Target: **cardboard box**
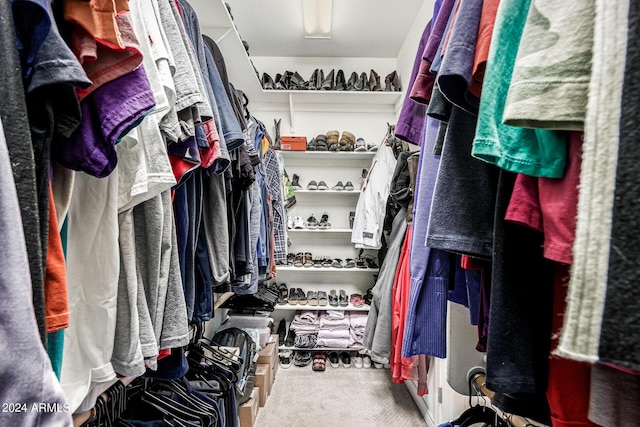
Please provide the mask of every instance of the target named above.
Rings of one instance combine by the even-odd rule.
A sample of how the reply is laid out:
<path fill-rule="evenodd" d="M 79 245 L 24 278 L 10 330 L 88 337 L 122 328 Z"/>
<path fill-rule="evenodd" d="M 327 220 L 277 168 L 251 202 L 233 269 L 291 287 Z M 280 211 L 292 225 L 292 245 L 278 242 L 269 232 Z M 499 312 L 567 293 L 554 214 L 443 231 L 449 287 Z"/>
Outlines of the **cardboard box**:
<path fill-rule="evenodd" d="M 278 354 L 277 339 L 276 342 L 271 342 L 259 351 L 259 356 L 257 362 L 259 364 L 266 364 L 273 368 L 276 363 L 277 365 L 278 358 Z"/>
<path fill-rule="evenodd" d="M 281 136 L 281 150 L 292 151 L 306 151 L 307 142 L 307 138 L 304 136 Z"/>
<path fill-rule="evenodd" d="M 256 419 L 259 406 L 259 394 L 260 392 L 259 387 L 254 386 L 252 391 L 251 398 L 243 404 L 239 406 L 238 414 L 239 414 L 240 427 L 252 427 L 254 424 Z"/>
<path fill-rule="evenodd" d="M 260 387 L 259 400 L 259 406 L 264 407 L 271 390 L 272 380 L 271 381 L 272 371 L 272 367 L 266 364 L 258 364 L 256 368 L 256 379 L 255 386 Z"/>

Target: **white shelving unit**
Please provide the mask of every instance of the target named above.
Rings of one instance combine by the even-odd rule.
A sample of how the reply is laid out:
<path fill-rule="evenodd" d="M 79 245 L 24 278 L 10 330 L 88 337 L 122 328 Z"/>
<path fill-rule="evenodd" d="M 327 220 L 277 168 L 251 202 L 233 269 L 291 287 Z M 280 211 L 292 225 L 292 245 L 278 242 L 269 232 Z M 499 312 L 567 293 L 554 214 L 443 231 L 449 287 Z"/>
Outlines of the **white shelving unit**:
<path fill-rule="evenodd" d="M 311 273 L 336 272 L 334 273 L 370 273 L 377 274 L 380 269 L 364 268 L 347 268 L 325 267 L 304 267 L 286 266 L 282 266 L 277 268 L 277 272 L 284 272 Z"/>
<path fill-rule="evenodd" d="M 368 312 L 371 307 L 365 304 L 361 307 L 356 307 L 349 303 L 349 305 L 345 307 L 333 307 L 329 305 L 325 306 L 320 306 L 300 305 L 301 304 L 293 305 L 288 304 L 284 305 L 277 305 L 275 309 L 282 310 L 288 310 L 292 311 L 305 310 L 316 311 L 338 310 L 361 311 Z"/>

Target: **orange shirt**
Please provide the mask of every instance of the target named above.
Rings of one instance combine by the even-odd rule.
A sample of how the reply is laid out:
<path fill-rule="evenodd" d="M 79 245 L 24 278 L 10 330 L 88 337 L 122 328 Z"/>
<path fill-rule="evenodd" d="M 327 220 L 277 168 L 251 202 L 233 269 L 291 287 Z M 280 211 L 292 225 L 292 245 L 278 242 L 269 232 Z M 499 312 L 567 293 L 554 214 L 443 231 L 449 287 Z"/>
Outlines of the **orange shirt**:
<path fill-rule="evenodd" d="M 44 285 L 45 297 L 46 329 L 48 333 L 69 327 L 69 311 L 66 274 L 66 267 L 63 249 L 59 231 L 52 189 L 50 185 L 49 200 L 49 219 L 48 242 Z"/>
<path fill-rule="evenodd" d="M 481 92 L 484 76 L 494 25 L 499 4 L 499 0 L 484 0 L 475 51 L 473 68 L 472 81 L 469 91 L 478 98 L 481 96 Z"/>

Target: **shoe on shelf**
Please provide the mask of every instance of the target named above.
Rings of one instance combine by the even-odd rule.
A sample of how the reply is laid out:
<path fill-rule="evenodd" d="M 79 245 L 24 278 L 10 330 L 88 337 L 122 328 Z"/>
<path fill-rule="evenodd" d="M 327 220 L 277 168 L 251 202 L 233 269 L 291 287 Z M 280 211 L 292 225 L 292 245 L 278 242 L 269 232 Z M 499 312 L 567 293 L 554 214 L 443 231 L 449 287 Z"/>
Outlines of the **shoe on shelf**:
<path fill-rule="evenodd" d="M 331 190 L 336 191 L 342 191 L 344 190 L 344 186 L 342 182 L 343 181 L 338 181 L 335 186 L 332 187 Z"/>
<path fill-rule="evenodd" d="M 298 216 L 295 216 L 293 222 L 293 229 L 304 229 L 305 227 L 305 223 L 302 217 Z"/>
<path fill-rule="evenodd" d="M 351 75 L 349 79 L 346 84 L 346 87 L 348 91 L 352 91 L 357 90 L 356 87 L 358 80 L 358 75 L 354 70 Z"/>
<path fill-rule="evenodd" d="M 294 330 L 289 328 L 287 336 L 285 340 L 285 346 L 288 347 L 293 347 L 295 342 L 296 335 Z"/>
<path fill-rule="evenodd" d="M 304 255 L 304 264 L 303 266 L 308 268 L 309 267 L 313 267 L 313 258 L 311 253 L 309 252 L 305 252 Z"/>
<path fill-rule="evenodd" d="M 286 369 L 290 367 L 292 363 L 292 352 L 290 351 L 283 351 L 279 352 L 279 362 L 280 366 L 284 369 Z"/>
<path fill-rule="evenodd" d="M 355 268 L 356 264 L 354 259 L 348 258 L 346 260 L 345 258 L 344 268 Z"/>
<path fill-rule="evenodd" d="M 287 228 L 290 229 L 288 230 L 293 229 L 294 218 L 292 216 L 288 216 L 287 219 Z"/>
<path fill-rule="evenodd" d="M 318 291 L 317 295 L 318 301 L 318 305 L 321 306 L 327 306 L 328 301 L 327 297 L 327 293 L 324 291 Z"/>
<path fill-rule="evenodd" d="M 305 293 L 301 288 L 297 288 L 296 291 L 299 305 L 306 305 L 307 303 L 307 298 Z"/>
<path fill-rule="evenodd" d="M 335 90 L 338 91 L 343 91 L 347 90 L 347 85 L 345 77 L 343 70 L 339 70 L 336 74 L 335 83 Z"/>
<path fill-rule="evenodd" d="M 402 90 L 400 80 L 398 75 L 395 69 L 392 73 L 388 74 L 385 78 L 385 86 L 384 91 L 400 91 Z"/>
<path fill-rule="evenodd" d="M 288 299 L 287 301 L 289 305 L 296 305 L 297 303 L 297 292 L 295 288 L 291 288 L 289 290 L 289 294 Z"/>
<path fill-rule="evenodd" d="M 287 258 L 286 265 L 290 265 L 293 266 L 295 261 L 295 254 L 291 253 L 289 253 L 288 255 L 287 253 Z"/>
<path fill-rule="evenodd" d="M 338 299 L 340 308 L 341 307 L 347 307 L 349 302 L 348 296 L 344 290 L 340 290 Z"/>
<path fill-rule="evenodd" d="M 383 367 L 384 367 L 382 363 L 374 362 L 374 367 L 377 369 L 383 369 Z"/>
<path fill-rule="evenodd" d="M 325 182 L 326 181 L 319 181 L 317 185 L 317 189 L 320 190 L 329 190 L 329 188 Z"/>
<path fill-rule="evenodd" d="M 278 342 L 280 347 L 281 346 L 285 344 L 284 343 L 286 338 L 286 332 L 287 328 L 286 327 L 286 323 L 285 319 L 281 319 L 278 325 L 277 332 L 277 334 L 279 338 Z"/>
<path fill-rule="evenodd" d="M 324 90 L 335 90 L 334 75 L 334 69 L 332 69 L 322 82 L 321 89 Z"/>
<path fill-rule="evenodd" d="M 349 215 L 349 228 L 352 229 L 353 229 L 353 226 L 355 218 L 355 211 L 351 211 Z"/>
<path fill-rule="evenodd" d="M 306 222 L 306 228 L 309 229 L 317 229 L 319 225 L 317 220 L 313 215 L 309 216 Z"/>
<path fill-rule="evenodd" d="M 322 267 L 327 268 L 328 268 L 332 267 L 333 261 L 331 258 L 327 258 L 325 257 L 322 264 Z"/>
<path fill-rule="evenodd" d="M 328 151 L 327 137 L 323 134 L 319 134 L 315 139 L 316 143 L 316 150 L 319 151 Z"/>
<path fill-rule="evenodd" d="M 328 214 L 324 212 L 318 225 L 318 227 L 321 229 L 329 229 L 331 228 L 331 224 L 328 221 Z"/>
<path fill-rule="evenodd" d="M 357 152 L 366 152 L 367 150 L 367 145 L 364 139 L 362 138 L 358 138 L 357 137 L 354 151 Z"/>
<path fill-rule="evenodd" d="M 348 352 L 344 351 L 340 353 L 340 357 L 342 364 L 344 368 L 349 368 L 351 365 L 351 358 Z"/>
<path fill-rule="evenodd" d="M 330 290 L 328 297 L 329 305 L 333 307 L 338 307 L 339 303 L 338 302 L 338 297 L 336 293 L 336 290 L 332 289 L 333 290 Z"/>
<path fill-rule="evenodd" d="M 353 359 L 353 363 L 355 367 L 356 368 L 361 369 L 363 366 L 363 359 L 361 355 L 357 353 Z"/>
<path fill-rule="evenodd" d="M 315 138 L 313 138 L 307 143 L 306 150 L 307 151 L 317 151 L 317 146 Z"/>
<path fill-rule="evenodd" d="M 343 268 L 344 264 L 343 260 L 341 259 L 336 259 L 338 258 L 334 259 L 333 259 L 332 263 L 332 267 L 337 268 Z"/>
<path fill-rule="evenodd" d="M 315 257 L 313 261 L 313 267 L 316 268 L 321 268 L 323 263 L 324 259 L 323 257 Z"/>
<path fill-rule="evenodd" d="M 364 300 L 361 294 L 353 293 L 355 294 L 351 294 L 349 301 L 354 307 L 359 308 L 363 306 L 364 304 Z"/>
<path fill-rule="evenodd" d="M 383 90 L 381 86 L 380 77 L 373 69 L 371 69 L 369 79 L 369 85 L 370 91 L 381 91 Z"/>
<path fill-rule="evenodd" d="M 308 291 L 307 294 L 307 300 L 309 305 L 312 306 L 318 306 L 318 295 L 316 291 Z"/>
<path fill-rule="evenodd" d="M 363 367 L 366 368 L 371 368 L 371 360 L 370 356 L 366 355 L 363 355 L 362 357 L 363 363 Z"/>
<path fill-rule="evenodd" d="M 288 302 L 288 291 L 286 283 L 282 283 L 277 286 L 278 292 L 278 297 L 277 301 L 276 301 L 278 305 L 286 305 Z"/>
<path fill-rule="evenodd" d="M 302 267 L 304 264 L 304 254 L 301 252 L 300 252 L 295 255 L 294 266 L 295 267 Z"/>
<path fill-rule="evenodd" d="M 311 353 L 312 352 L 306 351 L 296 351 L 293 360 L 293 364 L 298 367 L 304 367 L 310 364 L 312 360 Z"/>
<path fill-rule="evenodd" d="M 295 190 L 302 190 L 303 188 L 299 183 L 299 177 L 297 174 L 293 174 L 292 182 L 291 183 L 291 187 Z"/>
<path fill-rule="evenodd" d="M 314 180 L 313 180 L 309 182 L 307 186 L 307 190 L 312 190 L 310 191 L 318 190 L 318 185 L 316 181 Z"/>
<path fill-rule="evenodd" d="M 338 352 L 334 351 L 328 353 L 327 357 L 332 368 L 338 368 L 340 364 L 340 362 Z"/>
<path fill-rule="evenodd" d="M 347 181 L 344 186 L 344 190 L 347 191 L 353 191 L 354 189 L 354 187 L 351 181 Z"/>

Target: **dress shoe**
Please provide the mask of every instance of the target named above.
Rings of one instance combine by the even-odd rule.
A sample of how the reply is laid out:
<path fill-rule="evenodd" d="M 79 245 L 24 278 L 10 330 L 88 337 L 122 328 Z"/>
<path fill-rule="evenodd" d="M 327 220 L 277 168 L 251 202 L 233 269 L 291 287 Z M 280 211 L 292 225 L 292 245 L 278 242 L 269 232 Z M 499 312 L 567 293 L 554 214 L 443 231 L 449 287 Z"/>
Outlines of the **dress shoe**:
<path fill-rule="evenodd" d="M 355 87 L 356 84 L 358 80 L 358 75 L 356 72 L 352 72 L 352 73 L 347 83 L 347 90 L 349 91 L 356 90 Z"/>
<path fill-rule="evenodd" d="M 371 91 L 381 91 L 383 90 L 381 86 L 380 80 L 380 76 L 372 69 L 371 68 L 369 79 L 369 87 Z"/>
<path fill-rule="evenodd" d="M 292 75 L 289 86 L 289 90 L 307 90 L 308 88 L 309 83 L 303 79 L 301 75 L 297 72 L 296 72 Z"/>
<path fill-rule="evenodd" d="M 275 89 L 275 84 L 271 76 L 266 73 L 263 73 L 262 77 L 261 82 L 263 89 L 267 90 L 271 90 Z"/>
<path fill-rule="evenodd" d="M 385 78 L 385 86 L 384 91 L 401 91 L 401 85 L 399 77 L 395 69 L 392 73 L 388 74 Z"/>
<path fill-rule="evenodd" d="M 347 86 L 344 73 L 343 70 L 339 70 L 336 75 L 335 84 L 335 90 L 338 91 L 343 91 L 347 90 Z"/>
<path fill-rule="evenodd" d="M 326 77 L 322 80 L 322 84 L 321 89 L 324 90 L 333 90 L 335 89 L 334 80 L 334 70 L 332 69 Z"/>

